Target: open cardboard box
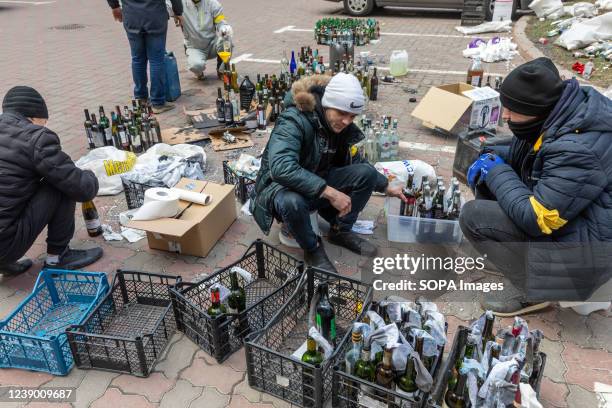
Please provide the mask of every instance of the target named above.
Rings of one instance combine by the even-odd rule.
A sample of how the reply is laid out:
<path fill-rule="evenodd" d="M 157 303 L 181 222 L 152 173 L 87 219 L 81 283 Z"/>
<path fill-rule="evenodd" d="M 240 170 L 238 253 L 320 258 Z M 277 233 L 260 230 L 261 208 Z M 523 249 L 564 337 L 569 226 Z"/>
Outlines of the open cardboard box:
<path fill-rule="evenodd" d="M 179 205 L 182 212 L 178 218 L 166 218 L 148 221 L 130 221 L 128 227 L 144 230 L 147 232 L 148 243 L 150 248 L 196 256 L 205 257 L 235 220 L 237 216 L 233 185 L 221 185 L 210 182 L 183 178 L 175 187 L 195 192 L 201 192 L 212 197 L 211 203 L 205 206 L 180 200 Z"/>
<path fill-rule="evenodd" d="M 422 120 L 424 126 L 457 135 L 469 129 L 495 129 L 501 110 L 501 106 L 498 93 L 489 87 L 476 88 L 466 83 L 457 83 L 431 87 L 427 93 L 413 111 L 412 116 Z"/>

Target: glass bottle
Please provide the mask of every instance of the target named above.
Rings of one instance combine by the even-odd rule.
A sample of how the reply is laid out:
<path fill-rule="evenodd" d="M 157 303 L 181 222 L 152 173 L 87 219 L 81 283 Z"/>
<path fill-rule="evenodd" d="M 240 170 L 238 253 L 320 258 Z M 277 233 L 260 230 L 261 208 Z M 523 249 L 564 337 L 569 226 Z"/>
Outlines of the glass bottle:
<path fill-rule="evenodd" d="M 336 336 L 335 309 L 329 300 L 329 288 L 327 283 L 321 283 L 318 288 L 320 298 L 316 308 L 316 325 L 319 332 L 332 346 L 335 346 Z"/>

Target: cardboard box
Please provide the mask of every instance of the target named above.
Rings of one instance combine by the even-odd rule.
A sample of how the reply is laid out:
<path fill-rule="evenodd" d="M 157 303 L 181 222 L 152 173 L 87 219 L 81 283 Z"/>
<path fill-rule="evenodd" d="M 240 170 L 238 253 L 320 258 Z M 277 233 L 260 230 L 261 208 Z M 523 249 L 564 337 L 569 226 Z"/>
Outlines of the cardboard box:
<path fill-rule="evenodd" d="M 179 205 L 181 210 L 186 209 L 178 218 L 166 218 L 148 221 L 130 221 L 129 227 L 147 231 L 148 244 L 150 248 L 157 249 L 189 255 L 205 257 L 232 224 L 237 217 L 234 189 L 234 185 L 221 185 L 206 181 L 192 180 L 183 178 L 175 187 L 197 192 L 202 192 L 212 197 L 212 202 L 205 206 L 180 200 Z"/>
<path fill-rule="evenodd" d="M 466 83 L 457 83 L 431 87 L 411 115 L 422 120 L 424 126 L 457 135 L 469 129 L 488 129 L 495 128 L 501 109 L 501 105 L 499 101 L 499 94 L 495 91 L 488 87 L 482 88 L 476 88 Z M 490 116 L 486 120 L 487 124 L 484 128 L 480 126 L 483 122 L 480 115 L 486 111 L 485 105 L 489 107 Z M 472 115 L 474 102 L 477 102 L 477 111 Z"/>
<path fill-rule="evenodd" d="M 500 96 L 498 92 L 489 87 L 481 87 L 468 91 L 464 91 L 462 95 L 469 97 L 472 101 L 471 112 L 469 122 L 469 128 L 481 130 L 486 129 L 495 129 L 497 125 L 499 117 L 501 114 L 501 107 Z"/>

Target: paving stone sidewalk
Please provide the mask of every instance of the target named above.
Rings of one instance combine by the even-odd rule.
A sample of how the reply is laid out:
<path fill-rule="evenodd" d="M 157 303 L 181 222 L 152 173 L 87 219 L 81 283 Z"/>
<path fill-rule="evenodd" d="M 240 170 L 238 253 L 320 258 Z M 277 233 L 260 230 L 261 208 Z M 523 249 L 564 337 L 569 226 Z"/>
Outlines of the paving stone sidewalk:
<path fill-rule="evenodd" d="M 86 153 L 82 109 L 128 104 L 131 97 L 131 84 L 129 48 L 122 27 L 113 21 L 105 1 L 58 0 L 48 4 L 0 3 L 0 95 L 16 84 L 29 84 L 45 95 L 51 116 L 49 127 L 59 134 L 64 148 L 75 160 Z M 176 334 L 151 376 L 147 379 L 107 372 L 73 369 L 67 377 L 10 369 L 0 369 L 0 385 L 78 387 L 77 400 L 74 404 L 52 404 L 48 406 L 99 407 L 286 407 L 288 403 L 251 389 L 247 384 L 244 350 L 237 352 L 221 366 L 181 334 Z M 448 178 L 451 172 L 455 140 L 433 133 L 409 115 L 416 104 L 409 102 L 408 88 L 415 88 L 418 101 L 431 86 L 462 81 L 469 62 L 460 55 L 471 38 L 461 37 L 454 27 L 460 23 L 457 15 L 424 14 L 383 10 L 374 16 L 382 22 L 382 32 L 406 34 L 385 36 L 379 44 L 363 48 L 388 57 L 393 49 L 408 49 L 412 72 L 399 84 L 381 85 L 380 100 L 369 104 L 369 113 L 378 115 L 387 114 L 399 118 L 404 158 L 423 160 L 433 165 L 438 173 Z M 597 407 L 593 382 L 612 384 L 612 327 L 610 316 L 600 311 L 584 318 L 571 310 L 555 307 L 527 318 L 530 328 L 540 328 L 545 334 L 542 349 L 549 356 L 541 389 L 541 401 L 546 408 Z M 261 233 L 249 217 L 241 214 L 206 258 L 184 256 L 148 249 L 146 239 L 133 244 L 92 239 L 87 235 L 80 212 L 77 208 L 77 231 L 72 243 L 74 247 L 103 246 L 106 256 L 86 269 L 111 274 L 118 268 L 177 274 L 187 281 L 196 280 L 235 261 Z M 294 31 L 277 34 L 272 32 L 290 24 L 299 29 L 312 28 L 318 18 L 339 13 L 341 3 L 301 0 L 288 3 L 281 0 L 224 0 L 225 12 L 236 33 L 235 57 L 249 52 L 253 58 L 279 60 L 283 51 L 314 44 L 311 33 Z M 210 106 L 219 83 L 209 71 L 204 81 L 196 81 L 185 68 L 180 31 L 170 26 L 167 49 L 175 51 L 178 58 L 183 94 L 176 109 L 160 116 L 161 126 L 185 125 L 182 108 Z M 44 260 L 45 242 L 43 233 L 27 254 L 36 261 L 35 267 L 24 275 L 10 279 L 0 278 L 0 318 L 5 317 L 30 291 Z M 477 300 L 458 302 L 450 300 L 438 304 L 448 316 L 450 339 L 460 324 L 466 324 L 481 313 Z M 372 239 L 387 251 L 382 197 L 373 197 L 361 218 L 376 220 L 379 224 Z M 103 220 L 118 229 L 118 213 L 126 209 L 124 195 L 95 199 Z M 348 276 L 358 276 L 359 260 L 346 250 L 329 245 L 329 253 L 341 273 Z M 208 180 L 222 181 L 221 160 L 236 157 L 236 151 L 217 155 L 206 145 Z M 276 65 L 257 62 L 240 62 L 237 67 L 241 74 L 270 73 L 279 71 Z M 489 64 L 486 70 L 504 75 L 524 60 L 518 57 L 510 63 Z M 265 146 L 266 138 L 254 138 L 255 147 L 247 151 L 254 155 Z M 279 246 L 278 229 L 276 225 L 266 241 Z M 0 407 L 21 406 L 0 402 Z M 299 257 L 299 251 L 282 248 Z M 41 407 L 48 405 L 32 403 L 26 406 Z M 497 324 L 509 324 L 511 320 L 505 319 Z"/>

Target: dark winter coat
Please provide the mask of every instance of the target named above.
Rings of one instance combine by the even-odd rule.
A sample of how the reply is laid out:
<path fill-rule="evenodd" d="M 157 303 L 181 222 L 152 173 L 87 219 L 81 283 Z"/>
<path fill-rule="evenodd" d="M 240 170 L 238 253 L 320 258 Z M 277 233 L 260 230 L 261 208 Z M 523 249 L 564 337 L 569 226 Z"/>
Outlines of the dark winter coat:
<path fill-rule="evenodd" d="M 286 110 L 281 114 L 276 123 L 263 154 L 250 209 L 256 221 L 264 233 L 268 234 L 274 220 L 273 201 L 276 194 L 283 189 L 289 189 L 299 193 L 311 201 L 319 197 L 327 185 L 326 180 L 315 173 L 321 159 L 320 139 L 327 131 L 316 111 L 321 111 L 320 101 L 330 76 L 315 75 L 303 79 L 293 84 L 285 99 Z M 363 133 L 356 125 L 351 124 L 341 133 L 336 136 L 339 143 L 332 167 L 340 167 L 363 161 L 361 157 L 351 155 L 351 146 L 363 139 Z M 380 174 L 375 190 L 383 192 L 388 183 L 386 177 Z"/>
<path fill-rule="evenodd" d="M 61 150 L 60 141 L 57 135 L 47 128 L 33 124 L 26 118 L 20 115 L 12 113 L 5 113 L 0 116 L 0 237 L 6 237 L 11 235 L 11 230 L 23 210 L 25 205 L 37 191 L 42 183 L 50 185 L 77 202 L 92 200 L 98 192 L 98 181 L 93 172 L 78 169 L 68 155 Z"/>
<path fill-rule="evenodd" d="M 122 0 L 121 3 L 117 0 L 106 0 L 112 9 L 122 6 L 123 24 L 126 32 L 134 34 L 144 33 L 155 34 L 166 33 L 169 16 L 166 4 L 166 0 Z M 182 0 L 171 0 L 172 8 L 174 15 L 179 16 L 183 14 L 183 7 Z"/>
<path fill-rule="evenodd" d="M 544 125 L 544 132 L 533 146 L 514 138 L 507 156 L 503 157 L 507 164 L 496 166 L 487 176 L 487 186 L 509 217 L 529 236 L 527 292 L 530 297 L 545 300 L 581 300 L 590 296 L 595 289 L 611 278 L 612 252 L 612 101 L 590 87 L 580 87 L 576 81 L 567 81 L 563 95 Z"/>

